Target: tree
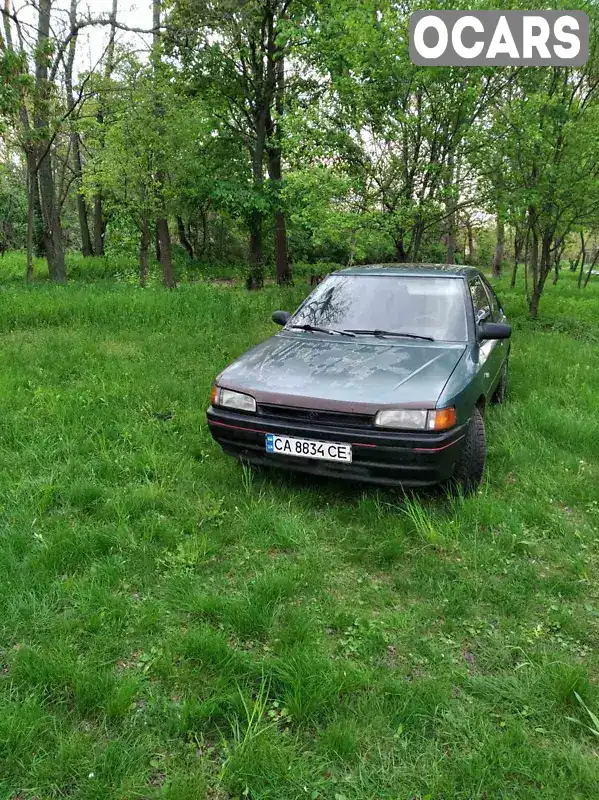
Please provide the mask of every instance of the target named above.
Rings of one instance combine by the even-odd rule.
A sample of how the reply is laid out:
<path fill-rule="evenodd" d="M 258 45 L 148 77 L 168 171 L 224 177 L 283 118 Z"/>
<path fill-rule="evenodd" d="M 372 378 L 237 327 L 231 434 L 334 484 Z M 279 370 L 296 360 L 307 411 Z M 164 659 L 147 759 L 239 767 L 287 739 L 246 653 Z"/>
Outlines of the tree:
<path fill-rule="evenodd" d="M 103 101 L 103 114 L 100 122 L 94 106 L 88 116 L 88 125 L 85 129 L 85 137 L 89 147 L 89 155 L 84 176 L 84 190 L 90 200 L 101 196 L 103 209 L 110 217 L 126 216 L 137 229 L 139 237 L 139 272 L 142 285 L 147 281 L 150 261 L 149 250 L 157 219 L 164 207 L 164 184 L 156 185 L 156 162 L 160 158 L 160 168 L 168 160 L 170 140 L 160 136 L 161 129 L 172 130 L 176 124 L 170 115 L 173 106 L 166 84 L 161 92 L 162 118 L 157 120 L 156 107 L 157 78 L 151 65 L 144 65 L 132 57 L 121 64 L 122 75 L 110 102 Z"/>
<path fill-rule="evenodd" d="M 105 64 L 103 75 L 103 84 L 98 94 L 97 120 L 101 133 L 104 122 L 105 104 L 103 93 L 109 87 L 114 67 L 116 27 L 118 7 L 118 0 L 112 0 L 112 7 L 109 20 L 110 20 L 109 37 L 106 51 Z M 105 255 L 105 247 L 106 221 L 104 213 L 102 193 L 99 189 L 95 194 L 93 200 L 93 209 L 94 251 L 96 255 L 101 256 Z M 100 146 L 102 146 L 102 141 L 100 137 Z"/>
<path fill-rule="evenodd" d="M 72 114 L 70 140 L 76 191 L 76 198 L 82 246 L 82 256 L 87 257 L 94 255 L 89 227 L 87 203 L 81 189 L 82 171 L 83 171 L 80 136 L 75 123 L 74 116 Z M 78 35 L 76 33 L 69 42 L 65 67 L 65 84 L 68 106 L 75 109 L 76 103 L 73 86 L 73 73 Z M 72 29 L 76 31 L 78 0 L 71 0 L 69 21 Z"/>
<path fill-rule="evenodd" d="M 51 279 L 57 282 L 66 282 L 66 269 L 59 200 L 56 189 L 52 156 L 53 133 L 51 129 L 54 96 L 52 83 L 49 76 L 53 46 L 50 37 L 51 0 L 40 0 L 38 15 L 38 36 L 35 54 L 35 74 L 36 86 L 33 119 L 34 136 L 32 167 L 38 174 L 46 255 Z"/>
<path fill-rule="evenodd" d="M 155 221 L 156 234 L 159 247 L 159 258 L 162 269 L 163 282 L 166 287 L 171 289 L 176 287 L 172 264 L 170 234 L 164 195 L 165 191 L 166 173 L 162 162 L 163 154 L 159 152 L 157 156 L 158 166 L 155 175 L 156 216 Z M 157 142 L 161 141 L 165 134 L 164 117 L 164 110 L 160 96 L 164 83 L 161 79 L 162 75 L 162 40 L 160 30 L 162 1 L 158 0 L 152 0 L 153 20 L 153 43 L 151 57 L 153 73 L 155 97 L 155 113 L 158 137 Z"/>
<path fill-rule="evenodd" d="M 260 288 L 264 281 L 264 259 L 263 226 L 265 215 L 272 210 L 275 224 L 275 259 L 278 283 L 285 283 L 291 280 L 288 258 L 285 213 L 281 200 L 283 154 L 281 124 L 285 110 L 287 33 L 291 25 L 297 25 L 303 13 L 303 5 L 297 0 L 255 0 L 242 4 L 229 0 L 219 0 L 213 3 L 198 3 L 187 0 L 175 0 L 169 22 L 173 49 L 182 59 L 186 79 L 193 85 L 195 91 L 209 94 L 216 126 L 221 129 L 227 127 L 237 135 L 247 149 L 254 201 L 246 211 L 249 236 L 250 270 L 248 281 L 249 288 Z M 270 185 L 265 188 L 265 160 L 267 164 Z"/>
<path fill-rule="evenodd" d="M 51 279 L 57 282 L 66 281 L 66 270 L 61 215 L 64 198 L 60 190 L 64 180 L 56 181 L 56 164 L 57 146 L 64 128 L 85 98 L 85 89 L 92 73 L 84 78 L 76 94 L 69 91 L 73 88 L 72 63 L 69 69 L 69 61 L 74 54 L 78 33 L 87 26 L 118 25 L 114 19 L 88 15 L 77 17 L 77 3 L 72 1 L 66 22 L 59 6 L 53 7 L 53 0 L 40 0 L 36 7 L 37 15 L 37 37 L 33 44 L 23 31 L 24 25 L 18 14 L 10 10 L 8 1 L 0 11 L 5 26 L 1 50 L 19 58 L 21 66 L 19 100 L 11 121 L 24 152 L 27 166 L 28 198 L 27 277 L 31 279 L 36 211 L 39 207 L 45 252 Z M 62 98 L 59 83 L 62 68 L 65 73 L 67 99 Z M 127 30 L 142 30 L 120 26 Z M 13 35 L 13 25 L 18 42 Z"/>
<path fill-rule="evenodd" d="M 584 69 L 560 68 L 521 72 L 510 96 L 502 104 L 494 118 L 487 140 L 490 149 L 501 158 L 508 202 L 515 209 L 525 209 L 527 226 L 530 236 L 530 265 L 532 284 L 529 308 L 532 316 L 536 316 L 547 278 L 556 262 L 555 256 L 568 233 L 574 229 L 588 226 L 596 217 L 599 210 L 599 142 L 596 135 L 599 110 L 597 103 L 599 84 L 594 63 L 589 62 Z"/>
<path fill-rule="evenodd" d="M 483 125 L 490 100 L 504 91 L 507 76 L 499 70 L 476 68 L 418 68 L 410 62 L 408 50 L 408 13 L 399 13 L 396 4 L 390 2 L 342 0 L 319 4 L 320 14 L 310 30 L 309 56 L 315 69 L 329 76 L 320 96 L 324 116 L 332 136 L 346 145 L 340 153 L 349 171 L 361 180 L 367 195 L 367 207 L 382 211 L 387 218 L 385 228 L 394 233 L 396 261 L 420 260 L 423 241 L 433 232 L 442 231 L 446 248 L 445 259 L 453 263 L 457 244 L 457 221 L 460 210 L 474 207 L 477 200 L 476 179 L 472 166 L 472 150 L 480 144 L 474 133 Z"/>
<path fill-rule="evenodd" d="M 492 273 L 494 277 L 501 277 L 502 273 L 502 264 L 504 248 L 505 226 L 504 214 L 503 209 L 498 209 L 496 220 L 496 245 L 493 257 L 492 268 Z"/>
<path fill-rule="evenodd" d="M 192 270 L 195 260 L 249 262 L 248 287 L 262 287 L 267 266 L 273 264 L 279 284 L 292 280 L 290 262 L 309 261 L 316 276 L 329 268 L 317 262 L 352 263 L 374 261 L 467 261 L 491 267 L 496 277 L 513 241 L 513 284 L 524 253 L 524 282 L 531 314 L 536 315 L 548 275 L 558 282 L 561 258 L 575 234 L 590 242 L 599 223 L 598 57 L 596 13 L 590 8 L 591 46 L 588 64 L 581 68 L 423 68 L 412 65 L 407 49 L 410 6 L 386 0 L 168 0 L 146 0 L 154 12 L 148 61 L 116 41 L 118 0 L 112 0 L 110 14 L 95 16 L 74 0 L 66 8 L 55 0 L 42 0 L 34 8 L 38 24 L 27 27 L 21 12 L 4 3 L 0 41 L 0 123 L 7 146 L 1 155 L 6 166 L 21 146 L 23 158 L 6 186 L 28 177 L 14 197 L 28 197 L 27 242 L 29 279 L 40 220 L 52 280 L 65 280 L 64 247 L 80 240 L 83 254 L 104 253 L 105 230 L 139 244 L 140 282 L 148 281 L 155 242 L 165 285 L 174 286 L 170 231 L 174 232 Z M 98 64 L 88 72 L 76 74 L 81 30 L 92 25 L 107 27 L 107 46 Z M 591 278 L 595 250 L 591 247 L 574 265 L 583 287 Z M 24 228 L 4 222 L 3 239 L 18 242 Z M 9 200 L 7 215 L 23 207 Z"/>

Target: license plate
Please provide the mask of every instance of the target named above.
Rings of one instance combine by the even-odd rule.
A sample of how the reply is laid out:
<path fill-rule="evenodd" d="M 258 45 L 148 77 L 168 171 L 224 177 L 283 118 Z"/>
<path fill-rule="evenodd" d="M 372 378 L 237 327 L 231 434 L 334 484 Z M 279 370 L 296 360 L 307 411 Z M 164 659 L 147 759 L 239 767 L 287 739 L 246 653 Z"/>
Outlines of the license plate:
<path fill-rule="evenodd" d="M 274 454 L 333 461 L 352 462 L 352 446 L 344 443 L 326 442 L 301 438 L 289 437 L 272 434 L 266 434 L 266 452 Z"/>

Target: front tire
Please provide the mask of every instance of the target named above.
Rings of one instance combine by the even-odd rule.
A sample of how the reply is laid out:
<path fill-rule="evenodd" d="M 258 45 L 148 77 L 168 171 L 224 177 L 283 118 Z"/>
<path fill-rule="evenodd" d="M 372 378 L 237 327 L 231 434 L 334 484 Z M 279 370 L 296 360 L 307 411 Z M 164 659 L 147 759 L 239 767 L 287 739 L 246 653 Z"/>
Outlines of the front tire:
<path fill-rule="evenodd" d="M 475 408 L 469 423 L 463 448 L 455 467 L 453 481 L 462 491 L 466 495 L 474 493 L 482 481 L 486 460 L 487 447 L 484 420 L 479 409 Z"/>

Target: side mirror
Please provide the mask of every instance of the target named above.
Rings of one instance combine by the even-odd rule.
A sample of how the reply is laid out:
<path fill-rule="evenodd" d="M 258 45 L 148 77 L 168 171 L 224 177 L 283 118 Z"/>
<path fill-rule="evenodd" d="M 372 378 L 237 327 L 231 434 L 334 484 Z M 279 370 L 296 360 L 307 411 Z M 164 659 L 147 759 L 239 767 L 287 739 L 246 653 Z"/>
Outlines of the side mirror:
<path fill-rule="evenodd" d="M 272 317 L 273 322 L 281 326 L 285 326 L 291 317 L 291 313 L 290 312 L 278 310 L 278 311 L 273 312 Z"/>
<path fill-rule="evenodd" d="M 477 327 L 477 341 L 490 340 L 502 340 L 511 338 L 512 329 L 509 324 L 488 322 L 490 323 L 483 323 Z"/>

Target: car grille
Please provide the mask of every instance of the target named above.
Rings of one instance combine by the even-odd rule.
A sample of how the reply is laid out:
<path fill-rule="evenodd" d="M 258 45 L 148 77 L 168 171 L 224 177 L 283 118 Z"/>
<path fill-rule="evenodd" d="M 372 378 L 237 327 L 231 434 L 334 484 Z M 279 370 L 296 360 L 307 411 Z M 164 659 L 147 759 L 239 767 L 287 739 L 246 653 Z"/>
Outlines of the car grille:
<path fill-rule="evenodd" d="M 257 410 L 259 415 L 291 422 L 311 423 L 317 425 L 340 427 L 354 427 L 358 428 L 370 427 L 373 422 L 373 416 L 369 414 L 362 414 L 308 409 L 267 404 L 259 404 Z"/>

